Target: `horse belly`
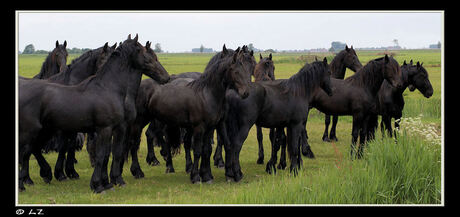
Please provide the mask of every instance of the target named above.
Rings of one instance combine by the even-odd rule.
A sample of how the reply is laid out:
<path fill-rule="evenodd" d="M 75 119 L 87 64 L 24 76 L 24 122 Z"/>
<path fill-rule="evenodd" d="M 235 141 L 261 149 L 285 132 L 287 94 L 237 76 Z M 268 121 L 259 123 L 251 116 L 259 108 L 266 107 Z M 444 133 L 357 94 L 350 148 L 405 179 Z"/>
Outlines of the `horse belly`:
<path fill-rule="evenodd" d="M 111 125 L 122 119 L 123 115 L 118 109 L 113 109 L 122 107 L 108 98 L 102 99 L 95 99 L 97 96 L 90 96 L 86 94 L 76 93 L 69 91 L 65 94 L 62 94 L 44 99 L 42 117 L 42 122 L 49 127 L 70 131 L 77 131 L 81 130 L 92 129 L 95 127 L 103 127 Z"/>

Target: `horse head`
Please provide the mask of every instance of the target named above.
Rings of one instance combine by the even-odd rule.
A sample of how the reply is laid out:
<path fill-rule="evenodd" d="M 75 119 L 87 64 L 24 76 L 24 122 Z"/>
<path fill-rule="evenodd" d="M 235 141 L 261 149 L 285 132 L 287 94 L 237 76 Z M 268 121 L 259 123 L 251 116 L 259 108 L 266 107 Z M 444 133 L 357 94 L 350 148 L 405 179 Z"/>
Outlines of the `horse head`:
<path fill-rule="evenodd" d="M 131 54 L 130 58 L 134 66 L 142 70 L 142 73 L 148 76 L 157 81 L 161 84 L 168 82 L 170 78 L 168 73 L 161 64 L 158 60 L 158 58 L 154 51 L 150 47 L 151 43 L 147 42 L 145 47 L 141 45 L 138 41 L 138 37 L 137 33 L 135 39 L 131 39 L 131 35 L 128 36 L 128 39 L 123 42 L 119 47 L 131 47 L 128 49 L 135 49 Z"/>
<path fill-rule="evenodd" d="M 270 53 L 269 57 L 265 57 L 264 59 L 260 53 L 260 60 L 258 64 L 256 66 L 253 74 L 255 78 L 255 81 L 271 81 L 275 80 L 274 72 L 275 68 L 274 64 L 272 60 L 272 54 Z"/>
<path fill-rule="evenodd" d="M 431 97 L 433 94 L 433 89 L 428 77 L 428 73 L 424 67 L 423 68 L 423 63 L 417 62 L 417 64 L 413 65 L 411 60 L 410 65 L 409 65 L 404 61 L 403 66 L 402 64 L 401 68 L 407 70 L 408 76 L 409 90 L 413 92 L 416 88 L 417 89 L 427 98 Z"/>
<path fill-rule="evenodd" d="M 67 61 L 68 53 L 66 49 L 67 42 L 65 40 L 64 42 L 61 46 L 59 43 L 57 39 L 56 44 L 56 46 L 51 53 L 52 56 L 51 57 L 54 62 L 58 65 L 59 71 L 60 72 L 64 72 L 67 67 Z"/>
<path fill-rule="evenodd" d="M 403 79 L 402 75 L 401 68 L 398 63 L 393 57 L 386 55 L 383 59 L 383 66 L 382 68 L 385 81 L 386 80 L 394 87 L 399 89 L 402 88 L 403 84 Z"/>
<path fill-rule="evenodd" d="M 348 48 L 348 46 L 346 46 L 345 49 L 343 61 L 344 65 L 348 68 L 355 72 L 359 71 L 363 66 L 362 65 L 358 58 L 356 53 L 352 45 L 351 48 Z"/>

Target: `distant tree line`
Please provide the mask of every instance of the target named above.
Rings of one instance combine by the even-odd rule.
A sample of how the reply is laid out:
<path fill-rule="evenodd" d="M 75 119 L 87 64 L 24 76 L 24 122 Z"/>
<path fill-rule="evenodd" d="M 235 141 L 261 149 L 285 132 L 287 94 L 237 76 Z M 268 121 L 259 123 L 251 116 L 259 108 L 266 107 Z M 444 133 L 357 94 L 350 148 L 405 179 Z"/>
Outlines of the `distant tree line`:
<path fill-rule="evenodd" d="M 26 46 L 23 51 L 22 54 L 47 54 L 51 51 L 43 50 L 35 50 L 34 45 L 32 44 L 30 44 Z M 70 49 L 68 48 L 66 49 L 69 54 L 81 54 L 90 50 L 92 49 L 88 48 L 75 48 L 75 47 Z"/>

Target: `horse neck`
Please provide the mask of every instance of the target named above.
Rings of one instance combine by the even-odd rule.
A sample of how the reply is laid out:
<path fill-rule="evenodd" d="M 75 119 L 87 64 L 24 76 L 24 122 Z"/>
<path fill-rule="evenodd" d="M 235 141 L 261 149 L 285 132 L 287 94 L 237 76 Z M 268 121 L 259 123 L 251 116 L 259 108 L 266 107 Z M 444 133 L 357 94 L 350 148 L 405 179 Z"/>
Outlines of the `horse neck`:
<path fill-rule="evenodd" d="M 384 80 L 384 78 L 382 70 L 383 64 L 380 62 L 374 62 L 372 66 L 365 67 L 363 68 L 352 76 L 353 77 L 360 83 L 360 86 L 368 90 L 372 95 L 372 96 L 376 96 Z M 369 68 L 370 67 L 375 67 L 374 69 L 370 70 L 365 70 L 365 68 Z"/>
<path fill-rule="evenodd" d="M 135 97 L 141 81 L 142 74 L 140 70 L 133 67 L 119 56 L 112 56 L 104 65 L 102 69 L 98 71 L 98 72 L 95 76 L 94 82 L 96 82 L 100 85 L 105 87 L 111 91 L 119 94 L 123 97 L 129 96 L 131 98 Z"/>
<path fill-rule="evenodd" d="M 319 81 L 320 77 L 320 76 L 315 74 L 318 73 L 314 71 L 310 71 L 314 69 L 308 69 L 310 70 L 301 71 L 287 80 L 288 83 L 286 83 L 292 94 L 295 96 L 300 96 L 308 100 L 310 102 L 315 92 L 320 89 Z"/>
<path fill-rule="evenodd" d="M 346 68 L 346 67 L 343 62 L 343 55 L 339 53 L 339 54 L 335 56 L 331 62 L 330 66 L 331 68 L 331 77 L 338 79 L 344 79 Z"/>
<path fill-rule="evenodd" d="M 96 62 L 97 58 L 89 58 L 86 60 L 82 61 L 71 64 L 67 71 L 66 72 L 66 84 L 73 85 L 73 84 L 77 84 L 84 80 L 90 76 L 95 74 L 97 69 L 96 66 Z"/>

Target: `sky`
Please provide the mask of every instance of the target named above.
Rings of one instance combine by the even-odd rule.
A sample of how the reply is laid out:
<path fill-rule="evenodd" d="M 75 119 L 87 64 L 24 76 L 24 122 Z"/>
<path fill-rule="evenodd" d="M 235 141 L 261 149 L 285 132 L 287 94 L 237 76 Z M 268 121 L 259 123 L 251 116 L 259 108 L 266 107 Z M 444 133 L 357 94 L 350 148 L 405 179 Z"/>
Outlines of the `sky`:
<path fill-rule="evenodd" d="M 110 45 L 125 40 L 130 33 L 133 37 L 139 34 L 139 42 L 143 44 L 148 40 L 153 44 L 160 43 L 162 50 L 170 52 L 190 52 L 192 48 L 198 48 L 202 45 L 207 48 L 211 48 L 217 51 L 222 49 L 223 44 L 232 49 L 251 43 L 258 49 L 297 50 L 320 48 L 330 48 L 333 41 L 340 41 L 355 48 L 393 46 L 393 40 L 397 39 L 400 46 L 409 49 L 424 48 L 443 40 L 443 14 L 439 11 L 412 11 L 406 12 L 398 11 L 394 12 L 384 11 L 362 12 L 331 11 L 327 12 L 309 11 L 217 11 L 213 12 L 205 11 L 124 11 L 86 11 L 17 11 L 17 32 L 18 48 L 21 52 L 27 44 L 33 44 L 36 50 L 53 50 L 57 39 L 61 45 L 66 39 L 68 48 L 98 48 L 108 41 Z"/>

